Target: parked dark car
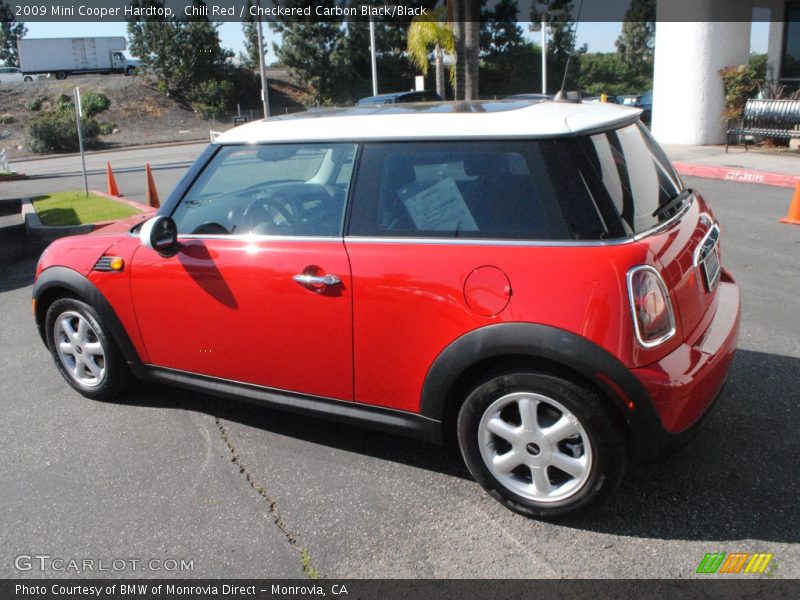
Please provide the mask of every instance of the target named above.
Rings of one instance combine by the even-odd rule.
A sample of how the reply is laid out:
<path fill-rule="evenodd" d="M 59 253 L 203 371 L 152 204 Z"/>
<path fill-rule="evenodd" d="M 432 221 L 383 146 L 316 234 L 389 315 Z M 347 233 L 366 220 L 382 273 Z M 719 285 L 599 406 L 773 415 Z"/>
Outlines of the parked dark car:
<path fill-rule="evenodd" d="M 617 96 L 617 102 L 624 105 L 639 108 L 643 111 L 640 117 L 641 121 L 649 128 L 652 120 L 652 105 L 653 91 L 650 90 L 641 95 L 633 95 Z"/>
<path fill-rule="evenodd" d="M 436 92 L 428 90 L 418 91 L 410 90 L 412 91 L 399 92 L 384 94 L 362 98 L 357 102 L 356 106 L 366 106 L 418 102 L 428 102 L 441 101 L 442 99 Z"/>

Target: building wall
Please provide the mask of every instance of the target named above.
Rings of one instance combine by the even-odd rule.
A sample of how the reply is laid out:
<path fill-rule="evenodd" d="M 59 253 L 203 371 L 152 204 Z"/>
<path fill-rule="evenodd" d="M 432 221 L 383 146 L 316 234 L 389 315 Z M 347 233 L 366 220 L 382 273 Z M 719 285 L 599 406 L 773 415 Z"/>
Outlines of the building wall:
<path fill-rule="evenodd" d="M 785 16 L 786 0 L 756 0 L 755 5 L 762 8 L 768 8 L 770 11 L 770 25 L 768 41 L 768 63 L 773 69 L 767 73 L 770 78 L 774 84 L 780 76 L 781 61 L 783 50 L 783 42 L 785 26 Z"/>

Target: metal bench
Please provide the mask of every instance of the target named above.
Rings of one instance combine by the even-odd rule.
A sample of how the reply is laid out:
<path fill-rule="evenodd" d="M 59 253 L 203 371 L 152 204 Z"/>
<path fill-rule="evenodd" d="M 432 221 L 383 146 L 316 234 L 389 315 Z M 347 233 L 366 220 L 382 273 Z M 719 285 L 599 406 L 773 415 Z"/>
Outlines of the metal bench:
<path fill-rule="evenodd" d="M 749 99 L 746 103 L 742 118 L 736 127 L 731 127 L 731 122 L 728 123 L 726 146 L 726 154 L 731 143 L 731 136 L 736 136 L 737 140 L 741 140 L 742 136 L 755 136 L 769 138 L 781 138 L 785 139 L 800 138 L 800 100 L 792 99 Z M 748 150 L 747 141 L 743 140 L 746 151 Z"/>

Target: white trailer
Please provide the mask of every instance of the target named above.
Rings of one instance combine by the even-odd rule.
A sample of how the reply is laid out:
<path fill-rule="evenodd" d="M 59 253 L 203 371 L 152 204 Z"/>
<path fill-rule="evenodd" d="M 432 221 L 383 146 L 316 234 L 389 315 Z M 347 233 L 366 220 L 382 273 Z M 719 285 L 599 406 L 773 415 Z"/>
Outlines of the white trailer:
<path fill-rule="evenodd" d="M 122 73 L 130 76 L 138 67 L 139 61 L 127 59 L 123 53 L 126 48 L 126 39 L 122 37 L 88 37 L 86 38 L 23 38 L 18 40 L 18 47 L 20 64 L 23 74 L 34 74 L 53 73 L 57 79 L 65 79 L 69 74 L 88 73 Z"/>

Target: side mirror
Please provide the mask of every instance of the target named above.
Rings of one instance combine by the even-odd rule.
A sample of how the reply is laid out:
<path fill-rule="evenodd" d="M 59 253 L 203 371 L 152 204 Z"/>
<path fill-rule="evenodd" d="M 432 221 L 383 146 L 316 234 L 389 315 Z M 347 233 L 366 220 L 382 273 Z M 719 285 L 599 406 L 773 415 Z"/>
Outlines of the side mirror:
<path fill-rule="evenodd" d="M 174 220 L 167 216 L 157 216 L 144 223 L 140 230 L 139 236 L 142 245 L 155 251 L 161 256 L 166 258 L 176 255 L 180 249 L 177 226 Z"/>

